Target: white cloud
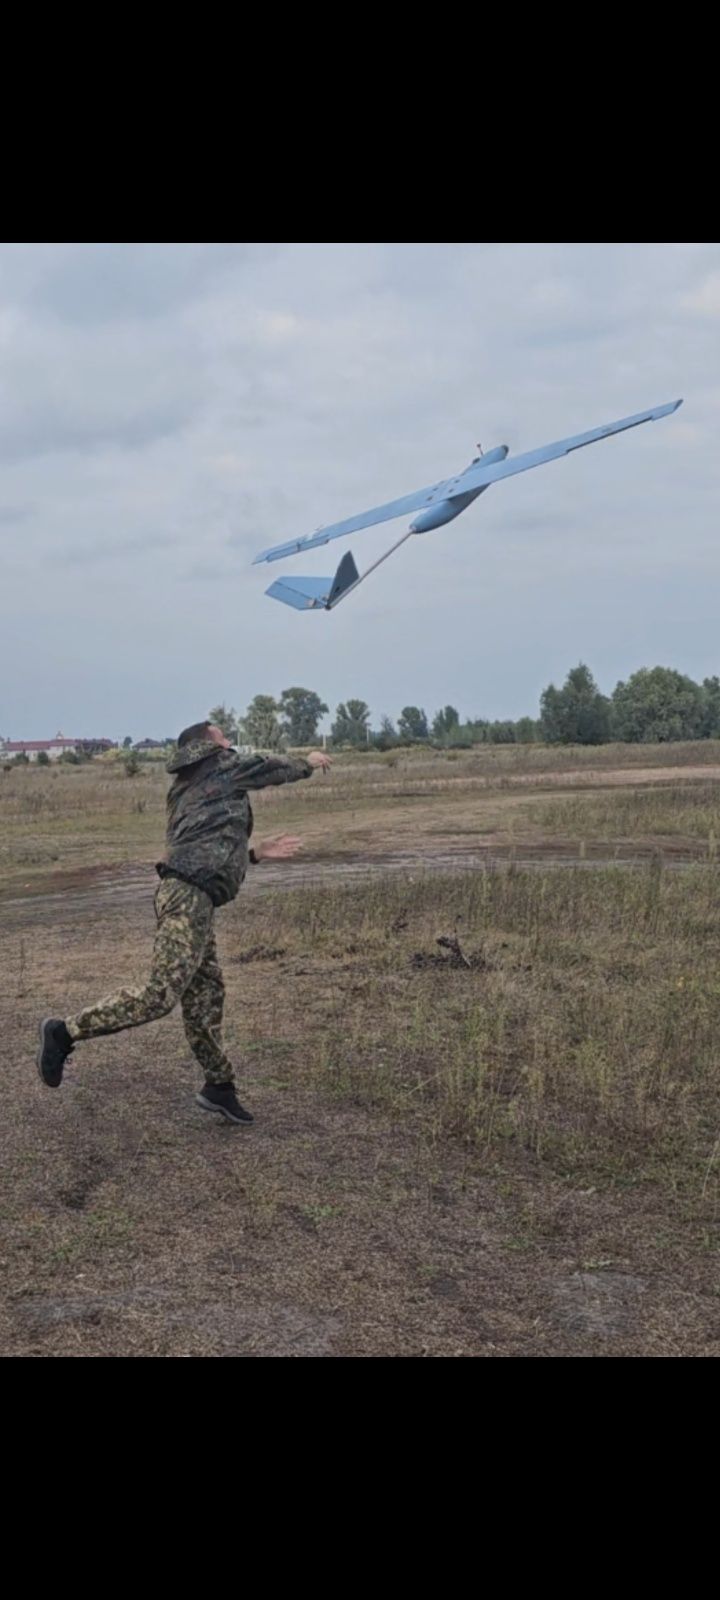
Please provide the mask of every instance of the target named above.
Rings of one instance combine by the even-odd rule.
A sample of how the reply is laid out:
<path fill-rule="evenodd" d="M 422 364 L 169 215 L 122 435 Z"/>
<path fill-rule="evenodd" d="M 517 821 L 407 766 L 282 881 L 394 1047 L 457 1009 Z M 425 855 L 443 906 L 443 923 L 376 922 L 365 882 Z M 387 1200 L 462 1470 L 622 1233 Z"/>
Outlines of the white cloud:
<path fill-rule="evenodd" d="M 707 275 L 700 284 L 682 296 L 682 303 L 685 308 L 700 315 L 715 318 L 720 317 L 720 271 L 715 271 Z"/>

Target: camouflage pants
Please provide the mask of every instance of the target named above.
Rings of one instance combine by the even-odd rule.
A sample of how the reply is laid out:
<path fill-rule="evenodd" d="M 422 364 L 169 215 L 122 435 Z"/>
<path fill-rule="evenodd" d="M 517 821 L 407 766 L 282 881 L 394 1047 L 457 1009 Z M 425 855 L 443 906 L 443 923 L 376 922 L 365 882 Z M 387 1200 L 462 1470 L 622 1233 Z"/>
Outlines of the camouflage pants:
<path fill-rule="evenodd" d="M 186 1035 L 192 1052 L 204 1070 L 208 1082 L 233 1082 L 233 1069 L 222 1048 L 222 1024 L 224 1001 L 224 984 L 218 960 L 213 926 L 214 908 L 207 893 L 177 878 L 164 878 L 155 894 L 155 910 L 158 924 L 149 979 L 143 987 L 120 990 L 64 1020 L 73 1039 L 83 1040 L 141 1025 L 165 1017 L 180 1001 Z"/>

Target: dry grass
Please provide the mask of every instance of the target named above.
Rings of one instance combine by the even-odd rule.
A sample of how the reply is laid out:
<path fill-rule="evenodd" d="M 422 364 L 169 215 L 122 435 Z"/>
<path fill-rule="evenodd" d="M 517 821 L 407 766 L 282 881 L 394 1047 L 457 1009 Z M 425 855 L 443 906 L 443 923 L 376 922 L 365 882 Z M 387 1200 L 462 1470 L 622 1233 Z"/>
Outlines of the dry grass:
<path fill-rule="evenodd" d="M 271 976 L 280 1006 L 272 1028 L 276 1048 L 316 1090 L 350 1095 L 354 1102 L 425 1119 L 434 1136 L 449 1134 L 485 1151 L 513 1141 L 563 1174 L 587 1180 L 601 1171 L 619 1183 L 649 1176 L 672 1192 L 699 1200 L 702 1175 L 720 1123 L 720 986 L 716 955 L 720 926 L 716 872 L 705 866 L 675 874 L 655 864 L 635 872 L 614 868 L 537 872 L 506 868 L 438 878 L 431 874 L 359 887 L 302 891 L 259 900 L 230 960 L 283 952 Z M 469 966 L 438 947 L 437 938 L 457 930 Z M 302 1009 L 301 1039 L 294 1020 Z M 720 1198 L 713 1179 L 712 1205 Z"/>
<path fill-rule="evenodd" d="M 538 807 L 534 813 L 537 826 L 556 837 L 571 836 L 609 842 L 625 838 L 667 839 L 683 838 L 703 841 L 712 857 L 715 853 L 720 831 L 720 790 L 717 783 L 679 782 L 649 791 L 627 790 L 621 793 L 564 797 Z"/>

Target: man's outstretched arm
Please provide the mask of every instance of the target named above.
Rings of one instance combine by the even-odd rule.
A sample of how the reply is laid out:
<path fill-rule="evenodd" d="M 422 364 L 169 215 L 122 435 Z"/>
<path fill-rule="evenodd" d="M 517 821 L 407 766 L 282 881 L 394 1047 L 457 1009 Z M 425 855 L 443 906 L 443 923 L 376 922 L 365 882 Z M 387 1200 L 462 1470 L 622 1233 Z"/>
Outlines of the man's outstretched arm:
<path fill-rule="evenodd" d="M 247 758 L 238 757 L 237 776 L 238 786 L 247 790 L 257 790 L 265 787 L 293 782 L 312 776 L 315 770 L 329 770 L 332 761 L 322 752 L 313 750 L 307 760 L 271 756 L 265 757 L 258 755 Z"/>

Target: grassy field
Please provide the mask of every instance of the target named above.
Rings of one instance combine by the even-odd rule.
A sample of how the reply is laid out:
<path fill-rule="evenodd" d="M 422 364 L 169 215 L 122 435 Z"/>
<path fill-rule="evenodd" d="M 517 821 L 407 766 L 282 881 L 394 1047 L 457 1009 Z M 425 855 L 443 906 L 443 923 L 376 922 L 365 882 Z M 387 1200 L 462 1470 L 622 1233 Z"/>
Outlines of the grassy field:
<path fill-rule="evenodd" d="M 0 1348 L 4 1354 L 561 1356 L 626 1354 L 716 1356 L 720 1351 L 720 915 L 715 858 L 720 798 L 720 750 L 699 746 L 586 752 L 515 749 L 339 761 L 330 777 L 259 797 L 257 832 L 299 827 L 324 880 L 300 882 L 296 868 L 259 870 L 217 924 L 228 989 L 227 1037 L 257 1122 L 247 1134 L 206 1121 L 192 1103 L 197 1076 L 177 1018 L 77 1050 L 67 1084 L 53 1096 L 38 1083 L 32 1063 L 36 1016 L 65 1010 L 142 974 L 152 936 L 152 872 L 140 873 L 125 896 L 97 892 L 90 868 L 154 862 L 162 842 L 164 776 L 151 768 L 136 779 L 99 767 L 0 775 L 2 1023 L 7 1052 L 7 1114 L 1 1135 L 4 1280 Z M 375 876 L 345 880 L 349 859 L 375 864 Z"/>
<path fill-rule="evenodd" d="M 712 852 L 720 823 L 720 745 L 707 741 L 692 745 L 607 747 L 591 750 L 526 746 L 481 748 L 476 752 L 414 752 L 340 758 L 326 777 L 258 794 L 254 801 L 259 830 L 300 830 L 306 842 L 306 857 L 327 860 L 381 855 L 393 850 L 415 851 L 430 859 L 445 847 L 542 847 L 567 840 L 612 844 L 625 839 L 686 839 L 694 855 L 701 844 Z M 0 893 L 46 884 L 56 873 L 130 862 L 154 862 L 162 849 L 167 778 L 160 763 L 147 763 L 135 778 L 127 778 L 121 764 L 94 763 L 85 767 L 15 768 L 0 774 Z"/>

